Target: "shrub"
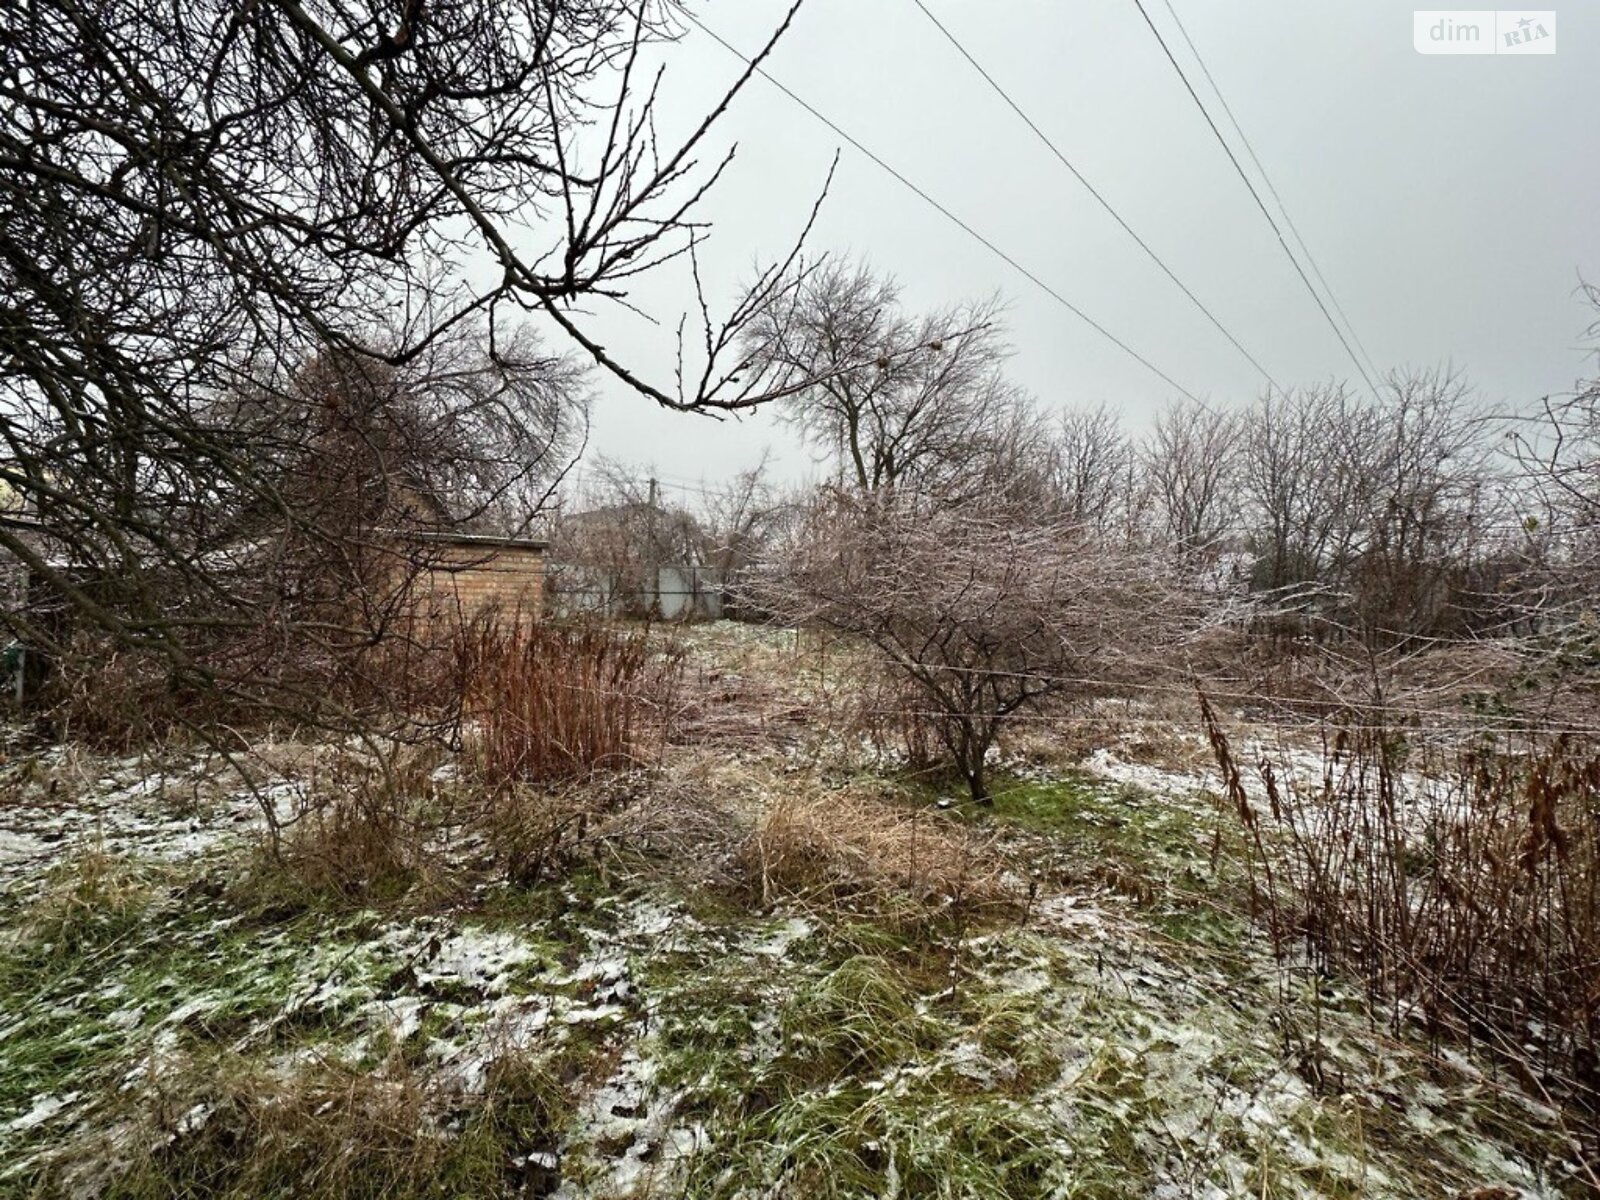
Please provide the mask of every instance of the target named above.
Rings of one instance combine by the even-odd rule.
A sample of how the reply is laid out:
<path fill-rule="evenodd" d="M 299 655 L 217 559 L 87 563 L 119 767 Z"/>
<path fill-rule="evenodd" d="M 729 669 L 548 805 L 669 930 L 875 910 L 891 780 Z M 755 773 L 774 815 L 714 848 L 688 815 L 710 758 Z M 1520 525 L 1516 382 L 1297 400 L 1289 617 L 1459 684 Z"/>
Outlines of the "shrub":
<path fill-rule="evenodd" d="M 432 775 L 440 757 L 436 748 L 404 746 L 386 747 L 378 756 L 339 752 L 314 767 L 286 814 L 272 807 L 267 840 L 241 892 L 248 900 L 270 907 L 300 908 L 319 903 L 348 907 L 394 902 L 419 890 L 436 894 L 448 886 L 448 867 L 432 842 L 442 819 L 440 787 Z"/>
<path fill-rule="evenodd" d="M 1001 733 L 1023 716 L 1066 700 L 1088 698 L 1132 677 L 1147 683 L 1178 663 L 1210 616 L 1201 602 L 1156 555 L 1131 553 L 1075 522 L 1024 513 L 999 504 L 948 505 L 937 498 L 899 492 L 862 498 L 823 495 L 751 580 L 756 602 L 789 624 L 832 632 L 872 648 L 879 672 L 902 685 L 884 693 L 913 756 L 927 754 L 934 743 L 966 782 L 973 802 L 990 803 L 986 762 Z"/>

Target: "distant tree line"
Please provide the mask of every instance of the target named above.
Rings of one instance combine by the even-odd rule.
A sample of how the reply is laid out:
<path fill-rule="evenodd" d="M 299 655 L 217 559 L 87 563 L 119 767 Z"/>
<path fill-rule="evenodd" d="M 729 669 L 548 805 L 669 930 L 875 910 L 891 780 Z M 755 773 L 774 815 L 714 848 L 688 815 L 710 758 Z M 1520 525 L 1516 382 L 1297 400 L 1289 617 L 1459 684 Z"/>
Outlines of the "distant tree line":
<path fill-rule="evenodd" d="M 825 260 L 802 274 L 746 333 L 754 354 L 775 372 L 816 380 L 783 403 L 787 420 L 836 463 L 836 487 L 862 495 L 916 494 L 918 502 L 1003 510 L 1015 521 L 1065 522 L 1111 546 L 1165 556 L 1198 587 L 1253 599 L 1256 627 L 1281 637 L 1354 638 L 1379 647 L 1419 639 L 1528 633 L 1576 618 L 1592 595 L 1599 501 L 1597 383 L 1528 415 L 1491 411 L 1461 372 L 1438 368 L 1391 372 L 1373 394 L 1336 381 L 1266 392 L 1248 403 L 1182 400 L 1169 405 L 1138 435 L 1110 407 L 1068 408 L 1057 414 L 1004 379 L 1007 352 L 998 304 L 968 304 L 920 315 L 904 312 L 897 284 L 858 261 Z"/>

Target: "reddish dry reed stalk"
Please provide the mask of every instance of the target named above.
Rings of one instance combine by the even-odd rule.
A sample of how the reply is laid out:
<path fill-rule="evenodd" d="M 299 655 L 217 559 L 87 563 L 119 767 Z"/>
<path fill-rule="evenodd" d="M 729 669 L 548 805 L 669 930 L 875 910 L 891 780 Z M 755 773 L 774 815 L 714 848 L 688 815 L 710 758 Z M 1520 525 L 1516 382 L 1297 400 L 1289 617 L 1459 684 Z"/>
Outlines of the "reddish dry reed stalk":
<path fill-rule="evenodd" d="M 643 629 L 625 631 L 606 624 L 562 624 L 486 619 L 464 629 L 460 644 L 463 685 L 462 716 L 475 763 L 485 779 L 497 788 L 520 782 L 551 782 L 584 777 L 598 770 L 623 767 L 636 762 L 639 737 L 650 719 L 666 711 L 676 673 L 676 661 L 653 650 Z"/>

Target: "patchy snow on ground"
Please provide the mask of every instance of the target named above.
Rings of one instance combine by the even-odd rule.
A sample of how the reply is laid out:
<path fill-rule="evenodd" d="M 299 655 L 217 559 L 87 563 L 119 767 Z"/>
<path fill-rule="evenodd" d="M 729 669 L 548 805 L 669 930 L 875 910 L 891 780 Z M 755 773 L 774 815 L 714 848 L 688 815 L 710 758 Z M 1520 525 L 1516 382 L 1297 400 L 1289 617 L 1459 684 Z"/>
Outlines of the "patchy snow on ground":
<path fill-rule="evenodd" d="M 559 917 L 519 917 L 540 907 L 493 909 L 483 889 L 431 911 L 336 912 L 248 920 L 205 882 L 273 818 L 286 821 L 305 805 L 306 784 L 283 776 L 252 793 L 205 756 L 99 759 L 50 751 L 20 770 L 0 807 L 0 892 L 19 914 L 42 877 L 90 849 L 160 868 L 145 903 L 92 950 L 86 965 L 45 955 L 0 1004 L 0 1190 L 25 1184 L 40 1161 L 124 1136 L 181 1145 L 214 1118 L 207 1104 L 167 1101 L 164 1089 L 217 1058 L 256 1066 L 286 1084 L 330 1064 L 373 1072 L 399 1056 L 462 1112 L 490 1089 L 494 1064 L 510 1053 L 561 1065 L 571 1109 L 549 1143 L 520 1147 L 514 1165 L 537 1168 L 560 1200 L 793 1195 L 793 1160 L 813 1151 L 874 1179 L 875 1194 L 905 1196 L 920 1155 L 959 1171 L 965 1146 L 1002 1145 L 1042 1157 L 1034 1194 L 1151 1196 L 1164 1200 L 1256 1196 L 1445 1197 L 1484 1183 L 1509 1187 L 1526 1200 L 1559 1197 L 1554 1117 L 1462 1051 L 1431 1052 L 1379 1033 L 1356 997 L 1268 958 L 1245 927 L 1216 926 L 1237 943 L 1187 942 L 1129 897 L 1053 884 L 1019 915 L 971 929 L 875 929 L 864 916 L 829 911 L 740 909 L 721 893 L 699 907 L 663 878 L 617 879 L 587 890 L 559 879 Z M 1081 763 L 1094 797 L 1134 815 L 1208 811 L 1220 784 L 1215 772 L 1140 761 L 1134 746 L 1112 741 Z M 822 762 L 859 772 L 894 766 L 876 747 L 821 734 L 777 740 L 762 762 L 766 780 Z M 684 642 L 716 651 L 718 672 L 795 655 L 791 631 L 685 630 Z M 1313 789 L 1325 771 L 1321 753 L 1240 738 L 1240 769 L 1252 798 L 1263 798 L 1262 759 Z M 1005 762 L 1004 769 L 1048 784 L 1050 771 Z M 0 912 L 0 937 L 21 938 L 20 918 Z M 1316 988 L 1314 1028 L 1296 991 Z M 457 778 L 449 762 L 432 771 L 436 783 Z M 153 1126 L 129 1114 L 160 1112 Z"/>
<path fill-rule="evenodd" d="M 1215 772 L 1179 772 L 1120 759 L 1110 749 L 1096 748 L 1082 766 L 1094 775 L 1120 783 L 1139 787 L 1156 794 L 1176 798 L 1218 789 L 1218 777 Z"/>
<path fill-rule="evenodd" d="M 150 862 L 185 864 L 231 849 L 265 826 L 268 812 L 280 823 L 291 818 L 304 800 L 306 783 L 278 778 L 249 787 L 208 752 L 173 753 L 147 759 L 130 757 L 102 762 L 85 761 L 84 755 L 55 748 L 11 764 L 0 777 L 0 787 L 8 791 L 0 807 L 0 888 L 29 881 L 73 855 L 91 851 Z"/>

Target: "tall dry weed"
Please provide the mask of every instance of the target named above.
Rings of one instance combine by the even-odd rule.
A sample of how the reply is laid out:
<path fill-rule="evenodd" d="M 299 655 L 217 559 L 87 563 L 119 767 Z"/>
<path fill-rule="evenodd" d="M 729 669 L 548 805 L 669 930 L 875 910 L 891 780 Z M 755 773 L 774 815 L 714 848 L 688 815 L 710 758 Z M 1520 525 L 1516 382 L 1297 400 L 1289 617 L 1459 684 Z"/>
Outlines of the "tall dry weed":
<path fill-rule="evenodd" d="M 1412 744 L 1403 731 L 1363 717 L 1329 733 L 1319 775 L 1268 755 L 1248 769 L 1207 704 L 1202 708 L 1232 809 L 1247 828 L 1257 909 L 1281 957 L 1357 978 L 1396 1027 L 1421 1025 L 1430 1035 L 1479 1043 L 1512 1063 L 1517 1073 L 1579 1112 L 1592 1142 L 1600 1133 L 1600 804 L 1600 752 L 1564 736 L 1514 747 L 1485 743 L 1431 754 Z"/>

